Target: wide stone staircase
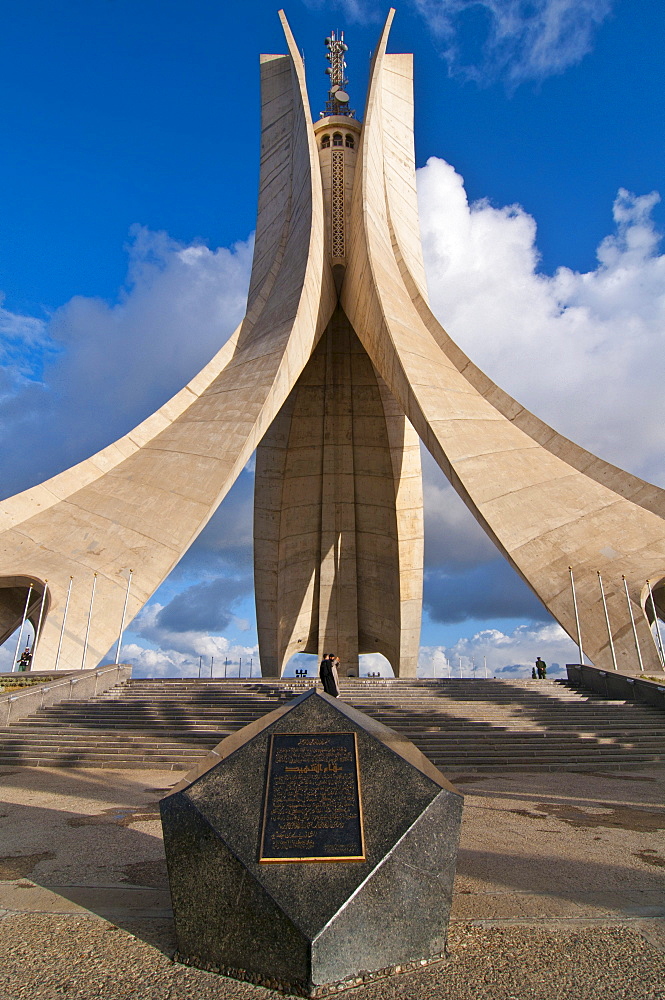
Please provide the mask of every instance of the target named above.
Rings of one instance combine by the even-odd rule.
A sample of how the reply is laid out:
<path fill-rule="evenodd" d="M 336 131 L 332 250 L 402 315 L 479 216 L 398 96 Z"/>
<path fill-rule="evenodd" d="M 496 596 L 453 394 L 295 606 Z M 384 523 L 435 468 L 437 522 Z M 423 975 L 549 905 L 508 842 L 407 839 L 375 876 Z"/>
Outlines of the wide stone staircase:
<path fill-rule="evenodd" d="M 665 712 L 630 702 L 606 701 L 596 695 L 552 681 L 344 679 L 341 684 L 341 699 L 410 738 L 438 767 L 447 772 L 476 771 L 598 769 L 638 767 L 665 761 Z M 66 701 L 0 729 L 0 765 L 61 766 L 186 769 L 195 764 L 224 737 L 309 688 L 311 680 L 240 681 L 236 680 L 136 679 L 87 701 Z"/>

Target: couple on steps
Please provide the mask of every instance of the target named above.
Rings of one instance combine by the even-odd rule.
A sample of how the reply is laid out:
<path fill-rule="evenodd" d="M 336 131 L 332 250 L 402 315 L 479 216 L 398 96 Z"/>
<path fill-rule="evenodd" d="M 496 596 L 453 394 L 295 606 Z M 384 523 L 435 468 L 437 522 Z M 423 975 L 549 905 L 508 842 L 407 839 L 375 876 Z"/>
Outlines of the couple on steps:
<path fill-rule="evenodd" d="M 325 654 L 320 665 L 319 674 L 325 693 L 333 697 L 339 698 L 339 682 L 338 669 L 340 662 L 339 658 L 332 653 Z"/>

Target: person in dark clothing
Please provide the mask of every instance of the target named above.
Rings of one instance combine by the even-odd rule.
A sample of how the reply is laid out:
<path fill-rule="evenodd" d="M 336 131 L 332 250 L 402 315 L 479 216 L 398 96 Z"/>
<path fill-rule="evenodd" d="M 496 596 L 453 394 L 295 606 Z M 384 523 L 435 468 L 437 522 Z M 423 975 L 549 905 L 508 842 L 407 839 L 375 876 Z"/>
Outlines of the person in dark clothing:
<path fill-rule="evenodd" d="M 30 665 L 32 658 L 32 654 L 28 645 L 26 647 L 19 661 L 18 666 L 18 672 L 24 672 L 30 670 Z"/>
<path fill-rule="evenodd" d="M 546 674 L 547 666 L 545 662 L 539 657 L 538 657 L 535 664 L 537 672 L 538 679 L 546 679 Z"/>
<path fill-rule="evenodd" d="M 531 675 L 532 679 L 537 679 L 538 676 L 535 667 L 532 668 L 532 673 Z"/>
<path fill-rule="evenodd" d="M 325 693 L 335 698 L 339 697 L 339 693 L 337 681 L 337 672 L 335 666 L 333 654 L 325 654 L 320 666 L 319 674 Z"/>

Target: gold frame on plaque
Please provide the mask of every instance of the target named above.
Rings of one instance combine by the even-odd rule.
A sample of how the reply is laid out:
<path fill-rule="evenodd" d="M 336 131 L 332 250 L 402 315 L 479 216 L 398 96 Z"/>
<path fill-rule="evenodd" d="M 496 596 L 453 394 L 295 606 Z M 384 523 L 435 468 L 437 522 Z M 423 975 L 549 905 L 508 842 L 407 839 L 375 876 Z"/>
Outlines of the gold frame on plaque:
<path fill-rule="evenodd" d="M 336 862 L 366 861 L 361 781 L 359 764 L 357 732 L 351 730 L 343 732 L 293 732 L 275 733 L 271 734 L 268 756 L 268 769 L 264 797 L 263 814 L 259 856 L 259 863 Z M 357 792 L 359 830 L 361 854 L 344 856 L 323 856 L 267 857 L 264 852 L 266 830 L 268 814 L 268 806 L 273 775 L 273 756 L 276 736 L 303 736 L 310 737 L 339 736 L 353 736 L 354 773 Z"/>

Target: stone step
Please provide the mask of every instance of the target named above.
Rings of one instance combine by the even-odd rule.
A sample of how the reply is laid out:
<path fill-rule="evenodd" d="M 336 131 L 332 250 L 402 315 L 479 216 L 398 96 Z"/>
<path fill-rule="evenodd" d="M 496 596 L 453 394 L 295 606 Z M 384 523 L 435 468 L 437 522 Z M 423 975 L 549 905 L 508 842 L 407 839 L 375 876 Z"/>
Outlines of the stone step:
<path fill-rule="evenodd" d="M 660 711 L 631 703 L 612 702 L 551 682 L 447 681 L 344 681 L 341 686 L 345 701 L 407 736 L 446 772 L 456 769 L 489 771 L 621 768 L 665 760 L 665 717 Z M 179 769 L 191 767 L 225 736 L 312 687 L 312 681 L 248 681 L 155 679 L 131 681 L 87 702 L 63 702 L 0 730 L 0 763 L 39 766 L 140 767 Z"/>
<path fill-rule="evenodd" d="M 573 757 L 569 755 L 537 761 L 529 757 L 495 757 L 490 761 L 484 756 L 474 758 L 464 755 L 456 757 L 432 758 L 432 763 L 449 775 L 455 770 L 490 772 L 575 770 L 626 769 L 662 763 L 665 758 L 664 754 L 651 754 L 632 753 L 603 758 Z M 99 754 L 81 756 L 74 753 L 29 753 L 8 754 L 0 753 L 0 765 L 59 767 L 65 766 L 88 767 L 108 767 L 125 770 L 135 768 L 173 770 L 187 770 L 193 767 L 201 757 L 180 757 L 174 754 L 160 755 L 147 753 L 128 756 Z"/>
<path fill-rule="evenodd" d="M 373 716 L 398 731 L 410 731 L 415 724 L 419 731 L 436 732 L 452 732 L 471 735 L 503 730 L 530 733 L 548 731 L 573 734 L 592 730 L 616 735 L 638 731 L 664 735 L 664 728 L 646 719 L 643 725 L 631 724 L 623 720 L 602 720 L 582 719 L 571 721 L 552 720 L 548 721 L 511 719 L 472 720 L 431 718 L 417 721 L 408 718 L 392 719 L 377 714 Z M 160 731 L 172 728 L 205 729 L 212 731 L 232 725 L 236 728 L 258 716 L 225 714 L 213 717 L 200 715 L 196 718 L 154 719 L 115 718 L 111 719 L 90 717 L 58 719 L 53 716 L 43 719 L 29 717 L 14 724 L 23 728 L 123 729 L 129 731 L 138 728 Z"/>
<path fill-rule="evenodd" d="M 491 710 L 464 710 L 457 706 L 450 706 L 447 710 L 410 711 L 403 709 L 396 711 L 394 706 L 379 707 L 363 705 L 362 710 L 368 714 L 398 720 L 407 716 L 420 719 L 437 719 L 444 720 L 452 718 L 473 721 L 501 718 L 520 718 L 533 720 L 576 721 L 586 718 L 596 720 L 623 720 L 627 723 L 638 723 L 646 719 L 661 724 L 665 729 L 665 715 L 656 709 L 634 710 L 587 711 L 583 709 L 572 711 L 540 711 L 516 710 L 512 707 L 501 711 L 495 707 Z M 153 707 L 135 708 L 119 705 L 117 709 L 110 711 L 104 706 L 83 706 L 73 707 L 71 703 L 61 706 L 42 709 L 44 717 L 70 718 L 81 717 L 103 717 L 113 720 L 124 717 L 133 718 L 175 719 L 196 716 L 232 717 L 255 716 L 257 712 L 272 711 L 276 706 L 272 704 L 234 709 L 228 706 L 194 706 L 186 710 Z M 352 707 L 360 707 L 355 701 Z"/>

